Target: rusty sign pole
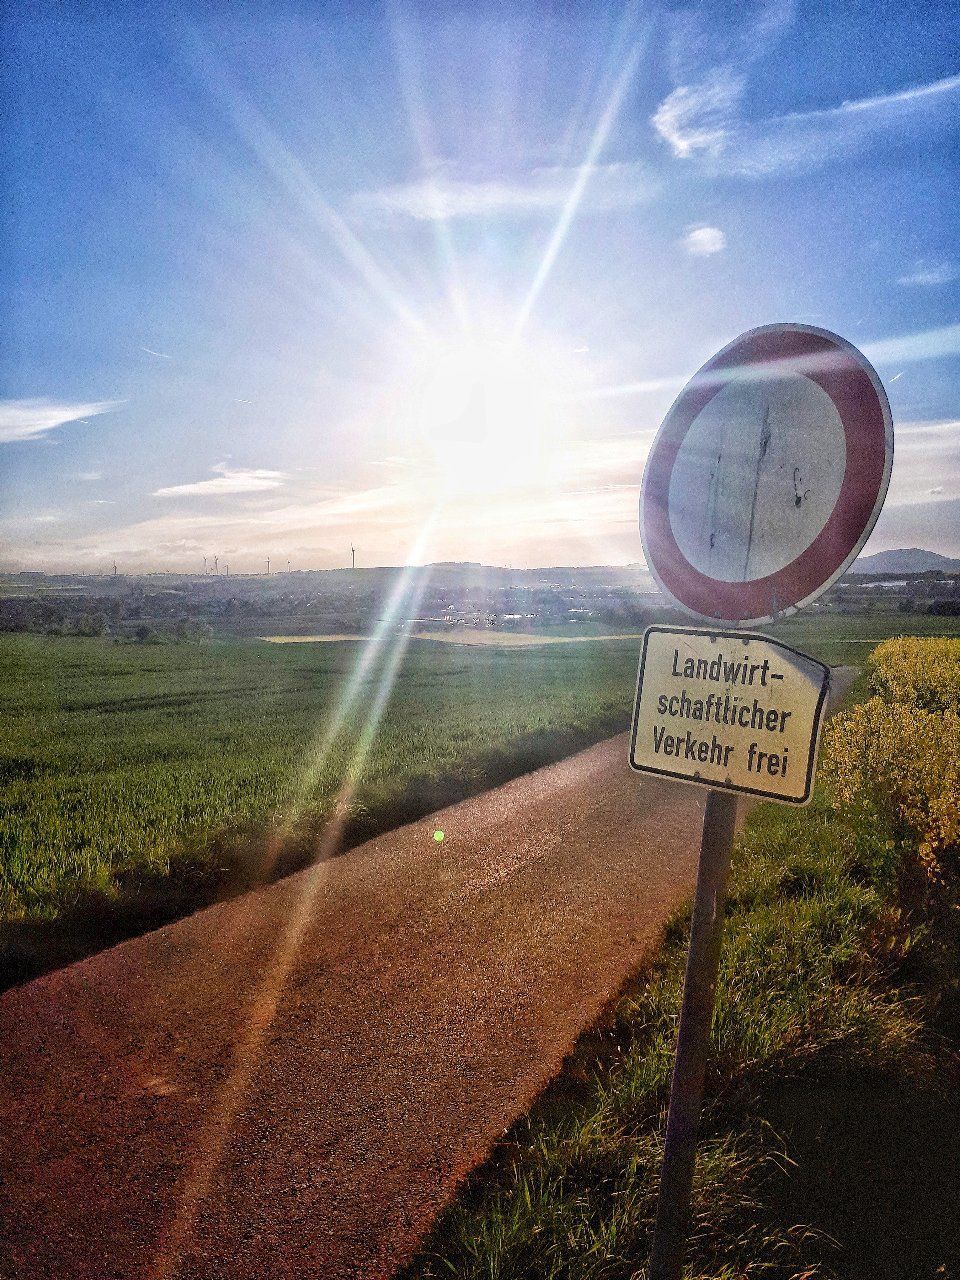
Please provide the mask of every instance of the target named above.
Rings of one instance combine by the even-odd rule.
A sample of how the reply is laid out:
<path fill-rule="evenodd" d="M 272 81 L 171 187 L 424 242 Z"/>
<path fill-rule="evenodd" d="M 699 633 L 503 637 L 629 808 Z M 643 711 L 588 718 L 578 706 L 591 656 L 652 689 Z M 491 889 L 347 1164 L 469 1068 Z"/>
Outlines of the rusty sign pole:
<path fill-rule="evenodd" d="M 670 1100 L 649 1280 L 681 1280 L 689 1221 L 698 1129 L 706 1066 L 708 1057 L 723 926 L 723 917 L 736 821 L 737 797 L 732 793 L 712 790 L 707 793 L 698 874 Z"/>

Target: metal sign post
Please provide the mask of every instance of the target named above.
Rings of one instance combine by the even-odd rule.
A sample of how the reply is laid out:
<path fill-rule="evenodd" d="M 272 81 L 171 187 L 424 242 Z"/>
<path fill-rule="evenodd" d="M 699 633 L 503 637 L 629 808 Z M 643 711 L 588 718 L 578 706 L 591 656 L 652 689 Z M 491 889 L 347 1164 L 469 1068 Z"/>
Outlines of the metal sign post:
<path fill-rule="evenodd" d="M 893 452 L 892 421 L 886 395 L 874 370 L 855 347 L 825 330 L 790 324 L 753 329 L 719 352 L 690 381 L 663 421 L 645 467 L 641 495 L 641 534 L 647 565 L 664 591 L 699 619 L 739 626 L 770 621 L 811 603 L 852 564 L 876 522 L 888 488 Z M 631 768 L 708 787 L 649 1280 L 681 1280 L 689 1224 L 696 1145 L 712 1022 L 738 792 L 800 805 L 809 801 L 830 672 L 824 665 L 763 635 L 713 629 L 650 627 L 644 636 L 630 746 Z"/>
<path fill-rule="evenodd" d="M 649 1280 L 680 1280 L 688 1230 L 699 1121 L 711 1031 L 722 936 L 723 916 L 736 821 L 737 795 L 713 789 L 707 794 L 699 865 L 674 1070 L 672 1078 L 664 1152 Z"/>
<path fill-rule="evenodd" d="M 829 667 L 781 643 L 757 634 L 654 625 L 644 633 L 631 737 L 630 764 L 635 770 L 708 786 L 674 1072 L 672 1082 L 650 1280 L 679 1280 L 688 1228 L 698 1125 L 709 1046 L 727 886 L 735 828 L 738 792 L 796 804 L 806 804 L 811 794 L 820 729 L 829 687 Z"/>

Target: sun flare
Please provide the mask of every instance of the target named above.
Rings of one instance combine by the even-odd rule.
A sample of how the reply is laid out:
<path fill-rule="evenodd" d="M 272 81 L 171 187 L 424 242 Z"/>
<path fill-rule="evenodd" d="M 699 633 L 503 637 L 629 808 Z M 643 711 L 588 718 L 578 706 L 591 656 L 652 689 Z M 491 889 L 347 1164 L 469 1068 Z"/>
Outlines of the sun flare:
<path fill-rule="evenodd" d="M 547 480 L 552 455 L 566 430 L 556 392 L 557 369 L 550 369 L 548 360 L 533 348 L 505 343 L 467 344 L 440 352 L 423 375 L 416 399 L 416 431 L 437 481 L 445 494 L 494 495 L 537 486 Z"/>

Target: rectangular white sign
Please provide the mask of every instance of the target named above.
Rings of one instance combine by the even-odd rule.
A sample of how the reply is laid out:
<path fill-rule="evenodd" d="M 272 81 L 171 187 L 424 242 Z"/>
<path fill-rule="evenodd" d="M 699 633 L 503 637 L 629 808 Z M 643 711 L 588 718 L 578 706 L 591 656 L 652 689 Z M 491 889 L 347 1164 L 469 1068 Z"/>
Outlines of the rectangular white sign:
<path fill-rule="evenodd" d="M 757 634 L 654 625 L 644 633 L 630 746 L 630 763 L 634 770 L 797 804 L 807 803 L 812 791 L 817 748 L 829 687 L 829 667 L 775 640 Z"/>

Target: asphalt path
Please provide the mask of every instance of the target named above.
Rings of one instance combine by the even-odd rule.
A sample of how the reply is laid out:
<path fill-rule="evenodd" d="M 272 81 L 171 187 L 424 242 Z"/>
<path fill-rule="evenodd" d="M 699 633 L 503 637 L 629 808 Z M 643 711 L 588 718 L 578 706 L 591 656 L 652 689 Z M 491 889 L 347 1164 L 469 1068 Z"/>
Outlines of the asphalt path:
<path fill-rule="evenodd" d="M 556 1073 L 575 1040 L 657 946 L 665 921 L 693 888 L 704 791 L 631 775 L 625 734 L 271 885 L 8 992 L 0 999 L 0 1263 L 4 1277 L 76 1280 L 388 1276 L 406 1259 L 461 1180 Z"/>

